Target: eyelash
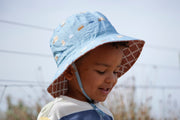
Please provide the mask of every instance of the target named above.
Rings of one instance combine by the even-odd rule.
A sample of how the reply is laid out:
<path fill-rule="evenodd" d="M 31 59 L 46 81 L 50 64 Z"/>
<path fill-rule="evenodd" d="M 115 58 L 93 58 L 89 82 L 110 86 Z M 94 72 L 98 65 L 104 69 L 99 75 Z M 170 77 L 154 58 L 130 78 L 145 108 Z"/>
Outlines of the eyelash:
<path fill-rule="evenodd" d="M 103 72 L 101 71 L 96 70 L 96 72 L 102 75 L 106 72 L 104 70 Z M 118 72 L 113 72 L 114 74 L 118 74 Z"/>
<path fill-rule="evenodd" d="M 114 74 L 118 74 L 118 72 L 113 72 Z"/>
<path fill-rule="evenodd" d="M 101 72 L 103 71 L 100 71 L 96 70 L 97 73 L 101 74 L 101 75 L 105 73 L 105 71 Z"/>

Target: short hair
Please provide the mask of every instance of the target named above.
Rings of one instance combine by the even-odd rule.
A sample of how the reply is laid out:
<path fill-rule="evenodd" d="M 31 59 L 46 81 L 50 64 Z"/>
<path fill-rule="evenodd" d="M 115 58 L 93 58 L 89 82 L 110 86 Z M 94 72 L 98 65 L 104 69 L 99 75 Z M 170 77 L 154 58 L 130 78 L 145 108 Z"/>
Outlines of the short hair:
<path fill-rule="evenodd" d="M 119 46 L 122 47 L 129 47 L 129 42 L 127 41 L 123 41 L 125 42 L 114 42 L 110 43 L 112 46 L 118 48 Z"/>

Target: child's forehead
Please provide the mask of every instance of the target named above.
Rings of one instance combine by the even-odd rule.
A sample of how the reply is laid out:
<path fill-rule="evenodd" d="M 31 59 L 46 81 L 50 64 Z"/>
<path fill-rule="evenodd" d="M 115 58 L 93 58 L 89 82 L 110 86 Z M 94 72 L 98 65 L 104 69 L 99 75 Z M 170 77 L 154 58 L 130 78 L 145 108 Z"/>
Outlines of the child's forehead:
<path fill-rule="evenodd" d="M 101 54 L 99 55 L 107 54 L 107 52 L 110 53 L 108 52 L 122 51 L 123 46 L 122 48 L 122 46 L 117 47 L 112 45 L 114 44 L 110 43 L 106 43 L 108 44 L 104 44 L 97 47 L 93 49 L 84 55 L 86 56 L 87 55 L 91 55 L 89 54 L 94 55 Z"/>
<path fill-rule="evenodd" d="M 92 50 L 88 52 L 84 55 L 80 57 L 77 61 L 83 62 L 87 62 L 91 60 L 94 62 L 99 62 L 101 60 L 106 61 L 106 59 L 110 59 L 112 57 L 117 56 L 121 56 L 122 54 L 122 47 L 118 47 L 118 48 L 113 46 L 113 45 L 109 43 L 110 44 L 104 44 L 100 46 L 99 46 Z"/>

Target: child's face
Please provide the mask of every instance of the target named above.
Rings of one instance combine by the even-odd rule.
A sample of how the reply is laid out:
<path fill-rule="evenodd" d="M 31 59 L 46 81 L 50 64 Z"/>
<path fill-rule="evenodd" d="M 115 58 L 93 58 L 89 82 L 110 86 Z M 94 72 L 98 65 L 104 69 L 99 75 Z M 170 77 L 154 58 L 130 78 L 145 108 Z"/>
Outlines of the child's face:
<path fill-rule="evenodd" d="M 122 47 L 119 46 L 118 48 L 114 47 L 110 44 L 107 44 L 96 48 L 78 60 L 76 63 L 77 68 L 85 91 L 90 98 L 96 101 L 104 101 L 109 93 L 117 82 L 117 73 L 119 69 L 121 63 L 122 57 Z M 87 101 L 87 100 L 80 89 L 78 84 L 76 78 L 74 79 L 69 81 L 69 93 L 68 95 L 76 99 L 82 100 L 83 101 Z"/>

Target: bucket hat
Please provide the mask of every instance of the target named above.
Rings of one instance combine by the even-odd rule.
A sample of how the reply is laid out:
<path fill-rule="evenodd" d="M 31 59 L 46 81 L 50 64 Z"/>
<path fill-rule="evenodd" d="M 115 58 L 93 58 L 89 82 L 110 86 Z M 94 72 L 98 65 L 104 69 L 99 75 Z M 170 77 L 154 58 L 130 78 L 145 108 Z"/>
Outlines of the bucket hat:
<path fill-rule="evenodd" d="M 127 36 L 118 33 L 109 21 L 102 13 L 98 12 L 87 12 L 83 13 L 75 14 L 67 18 L 65 22 L 61 24 L 55 29 L 51 39 L 50 40 L 50 47 L 57 65 L 57 71 L 53 77 L 53 81 L 47 89 L 50 94 L 54 97 L 58 97 L 61 95 L 66 95 L 68 91 L 68 80 L 64 77 L 63 73 L 68 67 L 70 65 L 82 56 L 84 55 L 95 48 L 104 44 L 114 42 L 124 42 L 128 41 L 128 47 L 123 48 L 123 56 L 121 64 L 121 66 L 118 73 L 118 77 L 120 77 L 130 69 L 136 61 L 139 56 L 141 52 L 145 42 L 142 40 Z"/>

